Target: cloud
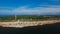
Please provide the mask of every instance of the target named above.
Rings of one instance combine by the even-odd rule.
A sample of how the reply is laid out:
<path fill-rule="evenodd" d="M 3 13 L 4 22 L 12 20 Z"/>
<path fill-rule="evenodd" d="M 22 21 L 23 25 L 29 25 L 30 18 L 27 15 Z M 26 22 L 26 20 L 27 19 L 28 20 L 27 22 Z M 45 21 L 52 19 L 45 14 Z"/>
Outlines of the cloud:
<path fill-rule="evenodd" d="M 50 5 L 46 4 L 42 4 L 38 6 L 42 7 L 46 7 L 55 8 L 60 8 L 60 5 Z"/>
<path fill-rule="evenodd" d="M 21 8 L 21 6 L 17 8 L 15 8 L 11 10 L 6 9 L 4 10 L 5 9 L 1 10 L 0 11 L 0 15 L 15 15 L 13 14 L 20 15 L 60 15 L 60 6 L 58 5 L 40 5 L 39 7 L 29 8 L 29 6 L 22 6 Z M 4 8 L 4 7 L 3 6 L 3 8 Z"/>
<path fill-rule="evenodd" d="M 60 1 L 60 0 L 49 0 L 52 1 Z"/>
<path fill-rule="evenodd" d="M 15 7 L 8 7 L 0 6 L 0 15 L 12 15 L 13 14 L 12 11 L 13 9 L 14 11 Z"/>
<path fill-rule="evenodd" d="M 60 5 L 60 0 L 48 0 L 52 3 L 50 4 L 56 5 Z"/>
<path fill-rule="evenodd" d="M 0 15 L 12 15 L 13 13 L 9 10 L 0 10 Z"/>
<path fill-rule="evenodd" d="M 23 6 L 18 8 L 14 10 L 13 9 L 13 14 L 15 11 L 16 14 L 25 15 L 45 15 L 45 14 L 49 15 L 53 14 L 51 15 L 59 15 L 60 11 L 60 6 L 53 6 L 45 7 L 41 7 L 29 8 L 27 6 Z"/>

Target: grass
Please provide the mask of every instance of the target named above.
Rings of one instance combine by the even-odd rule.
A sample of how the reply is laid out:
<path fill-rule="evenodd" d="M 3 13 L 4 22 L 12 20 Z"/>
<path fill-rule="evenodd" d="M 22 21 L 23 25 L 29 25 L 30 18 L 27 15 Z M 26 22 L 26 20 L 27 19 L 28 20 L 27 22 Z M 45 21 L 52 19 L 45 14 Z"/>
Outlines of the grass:
<path fill-rule="evenodd" d="M 60 16 L 54 16 L 56 15 L 50 16 L 43 16 L 31 15 L 23 15 L 25 16 L 21 15 L 23 16 L 18 16 L 17 15 L 16 20 L 25 20 L 29 21 L 27 20 L 33 21 L 44 20 L 60 20 Z M 15 17 L 13 16 L 7 16 L 1 17 L 0 15 L 0 21 L 11 21 L 15 20 Z"/>

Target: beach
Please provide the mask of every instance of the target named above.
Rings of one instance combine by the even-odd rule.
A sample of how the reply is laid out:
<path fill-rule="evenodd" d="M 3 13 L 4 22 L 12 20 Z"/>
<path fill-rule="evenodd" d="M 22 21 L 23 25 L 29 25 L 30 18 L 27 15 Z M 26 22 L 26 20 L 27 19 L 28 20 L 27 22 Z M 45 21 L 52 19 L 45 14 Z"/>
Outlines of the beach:
<path fill-rule="evenodd" d="M 23 27 L 32 26 L 42 25 L 49 24 L 53 24 L 59 22 L 60 22 L 60 20 L 45 20 L 41 21 L 21 21 L 9 22 L 0 22 L 0 26 L 5 27 L 21 27 L 19 28 Z"/>

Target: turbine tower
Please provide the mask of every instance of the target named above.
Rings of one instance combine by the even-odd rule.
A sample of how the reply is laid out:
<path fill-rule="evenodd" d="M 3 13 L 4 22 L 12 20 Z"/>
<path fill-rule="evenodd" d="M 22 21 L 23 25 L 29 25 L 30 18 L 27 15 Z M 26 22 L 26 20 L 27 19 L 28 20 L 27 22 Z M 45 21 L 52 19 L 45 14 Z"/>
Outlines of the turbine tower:
<path fill-rule="evenodd" d="M 16 13 L 15 15 L 15 21 L 16 19 Z"/>
<path fill-rule="evenodd" d="M 14 12 L 14 19 L 16 22 L 17 15 L 16 17 L 16 12 Z"/>

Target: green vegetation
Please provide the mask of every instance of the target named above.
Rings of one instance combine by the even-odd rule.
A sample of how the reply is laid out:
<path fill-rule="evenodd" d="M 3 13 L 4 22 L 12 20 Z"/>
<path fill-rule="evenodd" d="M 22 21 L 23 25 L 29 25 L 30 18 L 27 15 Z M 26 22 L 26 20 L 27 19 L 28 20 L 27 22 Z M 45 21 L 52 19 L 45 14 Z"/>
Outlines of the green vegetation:
<path fill-rule="evenodd" d="M 58 19 L 56 20 L 60 19 L 60 16 L 54 16 L 56 15 L 51 16 L 50 14 L 50 16 L 46 15 L 42 16 L 41 14 L 41 16 L 33 15 L 21 15 L 23 16 L 18 16 L 17 15 L 16 20 L 20 19 L 18 20 L 37 20 L 35 21 L 40 20 L 51 20 L 55 19 L 53 20 Z M 13 16 L 3 16 L 5 17 L 0 16 L 0 21 L 14 21 L 15 19 L 15 17 Z"/>

